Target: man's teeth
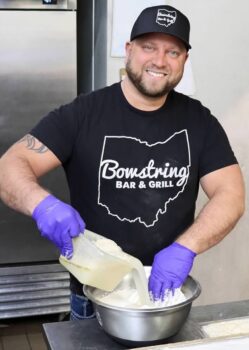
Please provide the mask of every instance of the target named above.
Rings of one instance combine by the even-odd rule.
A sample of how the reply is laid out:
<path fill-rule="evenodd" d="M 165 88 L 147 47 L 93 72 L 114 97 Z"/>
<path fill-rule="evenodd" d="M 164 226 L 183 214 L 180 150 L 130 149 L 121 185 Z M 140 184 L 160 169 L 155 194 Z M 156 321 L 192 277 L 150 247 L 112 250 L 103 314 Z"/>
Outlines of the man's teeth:
<path fill-rule="evenodd" d="M 146 72 L 155 77 L 163 77 L 167 75 L 164 73 L 157 72 L 149 70 L 145 70 L 148 71 Z"/>

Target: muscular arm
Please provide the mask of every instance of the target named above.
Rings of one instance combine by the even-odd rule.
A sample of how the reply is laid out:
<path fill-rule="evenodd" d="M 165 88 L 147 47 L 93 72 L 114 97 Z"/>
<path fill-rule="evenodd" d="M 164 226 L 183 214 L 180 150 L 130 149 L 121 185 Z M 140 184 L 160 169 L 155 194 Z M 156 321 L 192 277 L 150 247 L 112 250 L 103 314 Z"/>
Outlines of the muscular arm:
<path fill-rule="evenodd" d="M 240 169 L 238 165 L 231 165 L 208 174 L 201 179 L 201 186 L 207 195 L 209 200 L 198 216 L 195 221 L 177 240 L 177 242 L 190 249 L 198 254 L 203 252 L 220 242 L 233 228 L 244 212 L 244 205 L 245 199 L 243 178 Z"/>
<path fill-rule="evenodd" d="M 37 139 L 30 135 L 26 135 L 19 141 L 12 146 L 0 159 L 0 197 L 6 205 L 27 215 L 31 215 L 36 205 L 48 195 L 48 191 L 42 188 L 38 183 L 38 178 L 61 164 L 57 157 L 45 146 L 41 143 Z"/>
<path fill-rule="evenodd" d="M 160 251 L 155 255 L 149 280 L 149 289 L 155 299 L 164 298 L 166 290 L 178 288 L 183 284 L 192 268 L 194 259 L 196 255 L 205 251 L 220 242 L 231 230 L 244 212 L 244 186 L 241 172 L 238 165 L 231 165 L 208 174 L 201 179 L 201 185 L 210 200 L 206 204 L 194 222 L 174 243 Z"/>

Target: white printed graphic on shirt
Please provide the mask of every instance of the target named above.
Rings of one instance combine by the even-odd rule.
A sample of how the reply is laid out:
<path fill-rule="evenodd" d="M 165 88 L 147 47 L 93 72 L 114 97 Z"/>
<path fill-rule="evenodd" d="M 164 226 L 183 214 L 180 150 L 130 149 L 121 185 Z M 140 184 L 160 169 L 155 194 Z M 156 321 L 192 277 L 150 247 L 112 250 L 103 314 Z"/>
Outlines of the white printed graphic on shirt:
<path fill-rule="evenodd" d="M 148 227 L 153 226 L 159 220 L 159 216 L 166 213 L 168 204 L 177 199 L 179 195 L 183 192 L 188 180 L 190 164 L 190 152 L 187 129 L 175 133 L 165 141 L 152 144 L 134 137 L 124 136 L 106 136 L 103 145 L 99 171 L 98 198 L 98 204 L 106 208 L 109 214 L 122 221 L 127 221 L 131 223 L 136 221 Z"/>
<path fill-rule="evenodd" d="M 158 9 L 156 20 L 156 24 L 157 23 L 160 25 L 164 25 L 162 26 L 168 27 L 176 22 L 177 15 L 176 11 L 169 11 L 165 9 Z"/>

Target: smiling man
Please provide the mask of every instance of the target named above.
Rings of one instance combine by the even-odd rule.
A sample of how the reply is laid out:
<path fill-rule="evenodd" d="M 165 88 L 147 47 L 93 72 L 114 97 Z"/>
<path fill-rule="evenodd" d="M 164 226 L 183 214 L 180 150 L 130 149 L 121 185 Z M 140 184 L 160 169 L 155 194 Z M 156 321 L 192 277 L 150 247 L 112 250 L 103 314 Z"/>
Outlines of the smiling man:
<path fill-rule="evenodd" d="M 85 227 L 115 241 L 128 253 L 137 257 L 146 265 L 152 265 L 149 287 L 153 299 L 164 298 L 168 290 L 173 290 L 183 284 L 191 270 L 195 257 L 218 243 L 232 230 L 244 211 L 244 187 L 241 172 L 226 135 L 218 120 L 198 101 L 176 92 L 174 88 L 181 79 L 190 46 L 189 39 L 190 25 L 186 16 L 173 7 L 163 5 L 145 8 L 135 22 L 131 32 L 130 40 L 126 45 L 126 67 L 127 75 L 123 81 L 90 93 L 80 95 L 72 102 L 53 111 L 46 116 L 23 138 L 9 149 L 0 161 L 0 194 L 3 201 L 13 208 L 31 216 L 35 221 L 42 235 L 53 242 L 63 254 L 70 259 L 73 254 L 72 238 L 83 232 Z M 63 166 L 67 177 L 71 199 L 71 205 L 64 203 L 39 185 L 38 178 L 58 166 Z M 82 285 L 71 275 L 71 319 L 93 318 L 93 310 L 91 304 L 83 294 Z M 210 200 L 195 219 L 195 206 L 200 184 Z"/>
<path fill-rule="evenodd" d="M 138 98 L 143 98 L 147 101 L 148 98 L 159 106 L 164 103 L 168 93 L 178 84 L 182 77 L 184 69 L 184 65 L 188 55 L 187 50 L 183 43 L 178 39 L 166 34 L 158 33 L 152 33 L 145 35 L 143 35 L 126 44 L 126 53 L 127 55 L 126 70 L 128 78 L 123 81 L 122 88 L 128 92 L 132 88 L 132 94 L 136 94 Z"/>

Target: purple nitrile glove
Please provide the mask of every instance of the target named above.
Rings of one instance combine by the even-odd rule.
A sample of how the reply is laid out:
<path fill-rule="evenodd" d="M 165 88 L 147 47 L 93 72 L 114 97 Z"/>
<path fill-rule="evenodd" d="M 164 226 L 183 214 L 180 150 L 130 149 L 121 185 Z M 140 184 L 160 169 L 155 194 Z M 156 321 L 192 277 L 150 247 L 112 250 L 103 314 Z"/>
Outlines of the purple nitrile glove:
<path fill-rule="evenodd" d="M 196 253 L 176 242 L 175 242 L 155 255 L 150 277 L 149 278 L 149 290 L 154 300 L 162 299 L 163 300 L 168 290 L 174 291 L 174 289 L 179 288 L 185 281 L 193 265 L 193 263 Z"/>
<path fill-rule="evenodd" d="M 73 251 L 72 238 L 78 236 L 85 228 L 85 224 L 80 215 L 73 207 L 59 200 L 52 195 L 49 195 L 37 205 L 33 212 L 32 217 L 36 222 L 39 230 L 42 236 L 47 238 L 53 242 L 60 250 L 61 254 L 69 259 L 73 256 Z"/>

